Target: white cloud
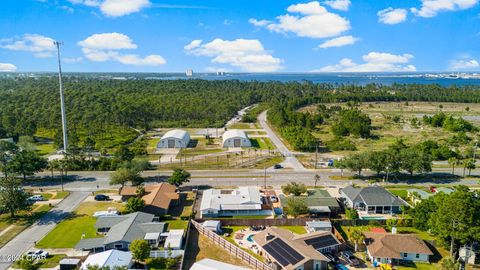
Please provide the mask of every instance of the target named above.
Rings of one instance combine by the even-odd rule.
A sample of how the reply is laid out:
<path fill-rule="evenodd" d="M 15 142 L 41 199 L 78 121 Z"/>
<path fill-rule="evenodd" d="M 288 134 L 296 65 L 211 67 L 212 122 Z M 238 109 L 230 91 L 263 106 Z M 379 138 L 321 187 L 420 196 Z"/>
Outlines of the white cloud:
<path fill-rule="evenodd" d="M 34 56 L 39 58 L 52 57 L 56 49 L 53 43 L 53 39 L 42 35 L 34 34 L 24 34 L 23 36 L 11 39 L 5 39 L 0 41 L 0 48 L 2 48 L 17 51 L 22 51 L 33 52 Z"/>
<path fill-rule="evenodd" d="M 415 15 L 423 17 L 432 17 L 436 16 L 439 12 L 446 11 L 453 11 L 467 9 L 472 7 L 476 5 L 480 0 L 422 0 L 422 5 L 420 9 L 415 8 L 411 8 L 411 10 Z"/>
<path fill-rule="evenodd" d="M 478 69 L 479 66 L 480 68 L 480 65 L 478 61 L 473 59 L 463 59 L 459 60 L 452 60 L 450 63 L 450 69 L 455 70 L 467 70 Z"/>
<path fill-rule="evenodd" d="M 351 45 L 358 41 L 359 39 L 350 35 L 346 36 L 343 36 L 331 39 L 324 42 L 317 47 L 321 48 L 340 47 L 348 45 Z"/>
<path fill-rule="evenodd" d="M 15 65 L 8 63 L 0 63 L 0 72 L 12 72 L 17 70 L 17 67 Z"/>
<path fill-rule="evenodd" d="M 351 4 L 351 1 L 349 0 L 331 0 L 329 1 L 325 1 L 324 3 L 334 9 L 340 10 L 343 11 L 348 11 L 349 8 Z"/>
<path fill-rule="evenodd" d="M 138 47 L 127 35 L 113 32 L 115 33 L 109 33 L 95 34 L 78 43 L 78 45 L 82 47 L 82 51 L 87 59 L 96 62 L 117 61 L 123 64 L 133 65 L 154 66 L 162 65 L 166 63 L 166 61 L 161 55 L 149 55 L 143 58 L 135 54 L 127 54 L 121 53 L 121 50 L 130 49 L 135 49 Z"/>
<path fill-rule="evenodd" d="M 143 9 L 151 6 L 150 0 L 67 0 L 73 4 L 79 4 L 91 7 L 98 7 L 103 14 L 109 17 L 118 17 L 127 15 L 139 12 Z"/>
<path fill-rule="evenodd" d="M 83 60 L 83 58 L 81 57 L 64 57 L 62 60 L 63 62 L 68 63 L 75 63 L 82 62 Z"/>
<path fill-rule="evenodd" d="M 334 65 L 326 66 L 312 72 L 403 72 L 401 71 L 409 72 L 416 71 L 416 66 L 409 64 L 410 61 L 414 56 L 410 54 L 395 55 L 390 53 L 370 52 L 370 53 L 362 56 L 364 63 L 359 64 L 354 62 L 351 58 L 345 58 L 341 60 L 338 64 Z"/>
<path fill-rule="evenodd" d="M 266 22 L 263 20 L 250 19 L 250 22 L 265 27 L 271 31 L 279 33 L 293 33 L 300 37 L 319 38 L 327 38 L 337 36 L 350 29 L 350 23 L 346 18 L 342 17 L 337 14 L 327 11 L 325 7 L 321 6 L 318 1 L 314 1 L 308 3 L 292 5 L 287 8 L 288 14 L 278 16 L 276 22 Z"/>
<path fill-rule="evenodd" d="M 249 23 L 253 24 L 253 25 L 258 27 L 265 26 L 271 23 L 271 21 L 265 20 L 259 20 L 252 18 L 250 18 L 249 21 Z"/>
<path fill-rule="evenodd" d="M 407 17 L 407 13 L 408 13 L 406 9 L 402 9 L 400 8 L 394 9 L 391 7 L 388 8 L 380 11 L 377 14 L 379 18 L 379 22 L 386 24 L 396 24 L 401 23 L 406 21 Z"/>
<path fill-rule="evenodd" d="M 218 38 L 208 43 L 202 44 L 201 40 L 195 40 L 184 47 L 187 54 L 198 56 L 204 56 L 212 58 L 211 62 L 218 64 L 226 64 L 238 68 L 243 71 L 252 72 L 271 72 L 280 70 L 282 68 L 281 64 L 282 60 L 278 58 L 273 57 L 270 52 L 266 51 L 260 41 L 254 39 L 250 40 L 245 39 L 227 40 L 223 40 Z"/>

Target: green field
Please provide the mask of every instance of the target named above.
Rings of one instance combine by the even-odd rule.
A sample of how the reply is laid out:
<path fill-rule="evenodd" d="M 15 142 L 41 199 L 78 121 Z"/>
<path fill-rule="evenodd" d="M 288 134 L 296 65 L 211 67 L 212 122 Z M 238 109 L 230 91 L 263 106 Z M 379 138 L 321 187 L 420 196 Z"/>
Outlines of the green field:
<path fill-rule="evenodd" d="M 268 138 L 250 138 L 251 143 L 254 148 L 265 150 L 271 150 L 275 149 L 270 139 Z"/>
<path fill-rule="evenodd" d="M 96 220 L 92 215 L 96 211 L 106 210 L 110 207 L 115 207 L 119 210 L 121 210 L 123 204 L 111 202 L 84 202 L 76 209 L 72 215 L 61 222 L 49 233 L 35 245 L 39 248 L 73 248 L 84 235 L 84 238 L 89 238 L 102 237 L 96 234 L 96 230 L 94 227 Z"/>

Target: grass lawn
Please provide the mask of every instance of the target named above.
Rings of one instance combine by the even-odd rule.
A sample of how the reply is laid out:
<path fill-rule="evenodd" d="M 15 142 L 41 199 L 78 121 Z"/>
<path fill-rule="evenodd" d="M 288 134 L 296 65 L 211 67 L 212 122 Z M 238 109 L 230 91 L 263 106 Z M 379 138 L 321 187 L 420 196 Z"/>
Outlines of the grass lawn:
<path fill-rule="evenodd" d="M 183 220 L 177 219 L 179 220 L 166 220 L 163 222 L 167 223 L 168 227 L 167 228 L 168 230 L 177 229 L 182 229 L 186 230 L 188 226 L 188 222 L 187 220 Z"/>
<path fill-rule="evenodd" d="M 189 259 L 194 261 L 198 261 L 202 259 L 207 258 L 219 261 L 230 264 L 246 267 L 249 267 L 244 261 L 236 257 L 225 250 L 206 237 L 200 234 L 196 237 L 192 237 L 191 242 L 189 243 L 187 251 L 185 253 L 186 256 L 191 256 L 194 258 Z"/>
<path fill-rule="evenodd" d="M 254 168 L 257 169 L 262 169 L 266 167 L 267 168 L 274 166 L 276 164 L 280 163 L 284 161 L 284 157 L 280 156 L 273 156 L 275 157 L 271 157 L 264 159 L 263 159 L 255 164 Z"/>
<path fill-rule="evenodd" d="M 250 123 L 237 122 L 237 123 L 232 124 L 227 127 L 230 129 L 250 129 L 254 128 L 254 125 Z"/>
<path fill-rule="evenodd" d="M 407 190 L 405 189 L 401 189 L 391 188 L 393 189 L 388 189 L 392 194 L 397 196 L 400 197 L 405 200 L 406 198 L 407 200 Z"/>
<path fill-rule="evenodd" d="M 298 235 L 307 233 L 305 227 L 301 226 L 279 226 L 279 228 L 291 231 L 292 232 L 295 234 L 299 234 Z"/>
<path fill-rule="evenodd" d="M 251 143 L 254 148 L 265 150 L 271 149 L 271 150 L 275 149 L 271 142 L 269 138 L 250 138 Z"/>
<path fill-rule="evenodd" d="M 67 255 L 65 254 L 54 254 L 56 255 L 51 255 L 47 258 L 38 262 L 37 265 L 40 268 L 52 268 L 56 267 L 63 258 L 67 257 Z M 15 268 L 19 268 L 21 267 L 17 264 L 19 263 L 14 263 L 13 266 Z"/>
<path fill-rule="evenodd" d="M 439 268 L 436 264 L 422 263 L 414 263 L 414 266 L 402 266 L 398 267 L 398 270 L 409 270 L 413 269 L 426 270 L 430 270 L 439 269 Z"/>
<path fill-rule="evenodd" d="M 51 144 L 42 144 L 38 143 L 34 145 L 39 154 L 43 156 L 46 155 L 48 155 L 55 152 L 56 150 L 55 146 L 54 145 L 50 143 Z"/>
<path fill-rule="evenodd" d="M 55 195 L 52 199 L 63 199 L 67 197 L 70 193 L 67 191 L 57 191 Z"/>
<path fill-rule="evenodd" d="M 106 210 L 110 207 L 115 207 L 119 210 L 121 210 L 122 204 L 113 202 L 84 202 L 76 209 L 72 215 L 61 222 L 48 234 L 40 241 L 37 243 L 36 247 L 41 248 L 73 248 L 82 237 L 83 233 L 86 238 L 90 238 L 101 237 L 96 234 L 96 230 L 94 227 L 96 220 L 92 215 L 96 211 Z"/>

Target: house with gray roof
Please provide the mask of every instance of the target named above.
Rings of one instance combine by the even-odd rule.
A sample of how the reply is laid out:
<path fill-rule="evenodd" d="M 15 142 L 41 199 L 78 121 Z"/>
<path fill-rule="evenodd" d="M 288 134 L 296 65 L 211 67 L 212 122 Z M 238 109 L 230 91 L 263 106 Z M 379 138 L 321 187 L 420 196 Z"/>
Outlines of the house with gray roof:
<path fill-rule="evenodd" d="M 413 188 L 407 190 L 407 196 L 410 201 L 415 205 L 419 203 L 423 200 L 425 200 L 435 195 L 433 193 L 429 193 L 424 190 L 415 188 Z"/>
<path fill-rule="evenodd" d="M 160 241 L 160 235 L 165 229 L 165 223 L 157 222 L 153 221 L 155 215 L 141 212 L 137 212 L 126 215 L 120 216 L 111 216 L 99 217 L 95 225 L 98 233 L 105 234 L 105 237 L 88 239 L 83 239 L 77 244 L 75 248 L 81 250 L 91 250 L 95 252 L 113 249 L 122 250 L 128 250 L 130 244 L 133 240 L 140 239 L 146 239 L 152 246 L 157 246 Z M 158 239 L 151 239 L 151 235 L 158 235 Z"/>
<path fill-rule="evenodd" d="M 379 186 L 358 187 L 348 186 L 347 187 L 340 189 L 340 195 L 346 207 L 357 209 L 358 211 L 373 214 L 392 214 L 401 212 L 401 206 L 407 205 L 406 202 L 394 195 L 384 188 Z"/>
<path fill-rule="evenodd" d="M 298 196 L 297 198 L 301 198 L 307 206 L 310 214 L 318 216 L 329 216 L 334 215 L 340 211 L 340 206 L 336 198 L 330 196 L 330 195 L 326 190 L 322 189 L 312 189 L 307 191 L 307 195 Z M 279 198 L 283 207 L 288 199 L 295 196 L 292 195 L 288 196 L 280 195 Z"/>

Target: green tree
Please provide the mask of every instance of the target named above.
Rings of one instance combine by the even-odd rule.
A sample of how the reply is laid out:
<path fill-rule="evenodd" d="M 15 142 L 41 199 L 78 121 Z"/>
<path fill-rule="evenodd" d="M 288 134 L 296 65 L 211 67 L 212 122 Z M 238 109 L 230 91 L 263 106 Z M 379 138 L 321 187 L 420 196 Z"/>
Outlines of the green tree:
<path fill-rule="evenodd" d="M 25 270 L 35 270 L 39 268 L 39 265 L 36 263 L 34 258 L 30 256 L 23 256 L 18 260 L 16 262 L 16 266 L 17 264 L 19 268 Z"/>
<path fill-rule="evenodd" d="M 134 183 L 142 183 L 141 179 L 142 179 L 139 172 L 138 171 L 126 168 L 120 168 L 111 174 L 110 179 L 110 185 L 121 185 L 122 189 L 125 185 L 125 184 L 129 182 Z"/>
<path fill-rule="evenodd" d="M 180 168 L 175 168 L 172 174 L 168 179 L 167 182 L 178 187 L 182 185 L 183 183 L 188 182 L 191 176 L 191 174 L 185 170 Z"/>
<path fill-rule="evenodd" d="M 14 177 L 9 176 L 4 178 L 0 182 L 0 208 L 5 210 L 10 213 L 11 218 L 15 218 L 15 214 L 19 211 L 24 210 L 29 210 L 30 206 L 27 201 L 28 195 L 22 188 L 20 180 Z"/>
<path fill-rule="evenodd" d="M 459 160 L 455 157 L 450 157 L 448 160 L 449 165 L 452 167 L 452 175 L 456 174 L 455 173 L 455 167 L 459 162 Z"/>
<path fill-rule="evenodd" d="M 440 270 L 455 270 L 459 269 L 459 263 L 451 256 L 445 256 L 440 260 L 438 264 Z"/>
<path fill-rule="evenodd" d="M 355 246 L 355 253 L 356 251 L 357 253 L 359 244 L 363 243 L 365 237 L 362 232 L 358 229 L 357 230 L 356 228 L 352 230 L 350 234 L 350 238 L 354 244 Z"/>
<path fill-rule="evenodd" d="M 18 148 L 15 144 L 8 141 L 2 141 L 4 140 L 0 141 L 0 169 L 4 174 L 5 177 L 7 177 L 10 169 L 9 164 L 14 156 L 18 150 Z"/>
<path fill-rule="evenodd" d="M 476 168 L 475 160 L 472 157 L 471 159 L 467 159 L 464 164 L 465 168 L 468 169 L 468 175 L 471 176 L 471 171 Z"/>
<path fill-rule="evenodd" d="M 314 177 L 314 181 L 315 181 L 314 186 L 316 189 L 317 183 L 317 182 L 321 180 L 321 179 L 320 175 L 316 174 Z"/>
<path fill-rule="evenodd" d="M 301 215 L 306 214 L 307 214 L 309 210 L 304 199 L 296 197 L 289 197 L 286 202 L 285 205 L 285 212 L 286 214 L 294 217 L 295 218 Z"/>
<path fill-rule="evenodd" d="M 24 181 L 26 181 L 26 177 L 29 176 L 34 175 L 34 173 L 39 172 L 47 168 L 48 163 L 46 159 L 42 157 L 35 151 L 25 150 L 21 150 L 15 155 L 13 157 L 9 165 L 12 172 L 19 174 L 23 176 Z"/>
<path fill-rule="evenodd" d="M 128 199 L 127 202 L 125 206 L 125 210 L 127 213 L 131 213 L 136 212 L 142 210 L 145 206 L 145 202 L 142 198 L 136 197 L 132 197 Z"/>
<path fill-rule="evenodd" d="M 295 196 L 299 196 L 304 193 L 307 192 L 307 189 L 304 183 L 290 182 L 292 183 L 288 183 L 288 184 L 281 187 L 282 191 L 285 195 L 289 195 L 292 194 Z"/>
<path fill-rule="evenodd" d="M 142 239 L 135 239 L 137 240 L 133 240 L 130 246 L 130 250 L 134 259 L 134 260 L 142 262 L 146 260 L 146 259 L 150 257 L 150 254 L 151 248 L 147 241 L 146 241 Z"/>
<path fill-rule="evenodd" d="M 116 157 L 122 161 L 129 161 L 133 160 L 134 156 L 134 154 L 127 146 L 123 145 L 122 145 L 115 151 L 114 156 Z"/>
<path fill-rule="evenodd" d="M 356 220 L 359 219 L 358 211 L 356 209 L 350 208 L 346 208 L 345 211 L 347 220 L 348 219 Z"/>

